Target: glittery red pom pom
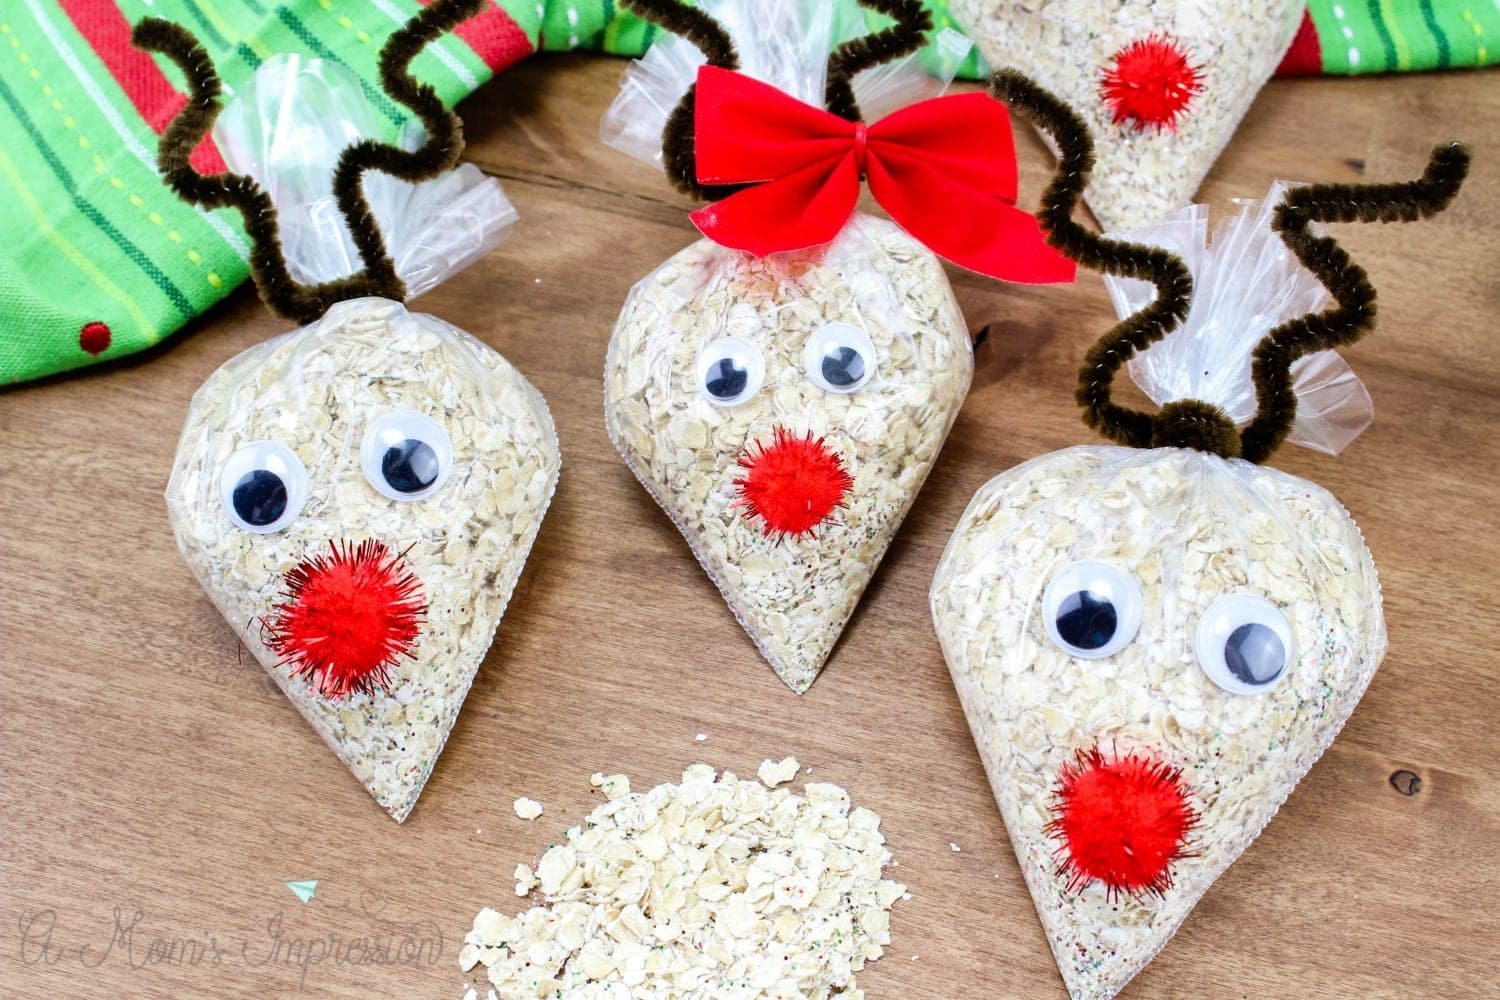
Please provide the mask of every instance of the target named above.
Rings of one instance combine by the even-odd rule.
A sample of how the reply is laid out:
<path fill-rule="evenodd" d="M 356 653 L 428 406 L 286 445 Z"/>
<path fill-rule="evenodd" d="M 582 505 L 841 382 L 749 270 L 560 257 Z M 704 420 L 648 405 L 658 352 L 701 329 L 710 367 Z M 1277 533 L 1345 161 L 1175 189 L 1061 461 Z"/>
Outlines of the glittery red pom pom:
<path fill-rule="evenodd" d="M 768 536 L 799 536 L 810 532 L 842 505 L 853 482 L 839 459 L 827 446 L 822 438 L 814 438 L 810 432 L 799 437 L 777 427 L 770 445 L 754 445 L 738 462 L 747 472 L 734 483 L 740 490 L 740 503 L 748 517 L 760 520 Z"/>
<path fill-rule="evenodd" d="M 1191 64 L 1177 41 L 1164 35 L 1154 33 L 1143 39 L 1132 42 L 1115 54 L 1113 66 L 1104 73 L 1100 95 L 1111 110 L 1115 124 L 1133 121 L 1139 130 L 1152 126 L 1175 131 L 1181 116 L 1202 89 L 1201 69 Z"/>
<path fill-rule="evenodd" d="M 269 624 L 268 647 L 282 656 L 296 675 L 315 679 L 322 695 L 341 698 L 353 692 L 370 692 L 389 683 L 388 671 L 400 656 L 410 654 L 427 608 L 419 579 L 403 567 L 400 556 L 378 541 L 364 541 L 358 545 L 330 543 L 330 551 L 305 560 L 286 575 L 286 600 L 276 606 Z"/>
<path fill-rule="evenodd" d="M 1062 770 L 1053 806 L 1055 819 L 1047 826 L 1047 834 L 1061 839 L 1059 874 L 1068 876 L 1068 891 L 1076 891 L 1095 879 L 1103 883 L 1112 897 L 1121 894 L 1163 894 L 1171 885 L 1171 862 L 1189 856 L 1185 851 L 1186 837 L 1199 819 L 1181 779 L 1181 770 L 1133 753 L 1107 759 L 1097 748 L 1082 752 Z"/>

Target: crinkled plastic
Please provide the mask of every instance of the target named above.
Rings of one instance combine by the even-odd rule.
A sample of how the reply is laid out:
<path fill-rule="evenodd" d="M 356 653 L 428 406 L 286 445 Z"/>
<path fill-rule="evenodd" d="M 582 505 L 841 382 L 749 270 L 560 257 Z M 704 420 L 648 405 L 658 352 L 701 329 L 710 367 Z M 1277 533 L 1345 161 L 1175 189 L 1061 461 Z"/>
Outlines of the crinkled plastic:
<path fill-rule="evenodd" d="M 632 289 L 610 343 L 605 371 L 606 421 L 614 444 L 653 497 L 668 512 L 750 636 L 780 677 L 799 694 L 813 683 L 928 473 L 969 388 L 973 365 L 970 339 L 939 260 L 889 221 L 857 214 L 833 244 L 823 248 L 761 259 L 700 239 L 655 270 Z M 862 378 L 852 392 L 834 390 L 820 361 L 831 346 L 834 358 L 857 358 Z M 711 390 L 737 388 L 744 394 L 724 403 Z M 732 370 L 725 375 L 713 363 L 727 358 Z"/>
<path fill-rule="evenodd" d="M 1194 297 L 1189 316 L 1177 330 L 1128 362 L 1131 376 L 1157 405 L 1190 397 L 1222 408 L 1240 426 L 1256 415 L 1256 396 L 1251 374 L 1252 351 L 1270 330 L 1286 321 L 1321 309 L 1329 298 L 1325 287 L 1303 267 L 1272 227 L 1272 217 L 1288 186 L 1277 182 L 1263 200 L 1238 200 L 1239 212 L 1221 220 L 1210 242 L 1207 205 L 1188 206 L 1167 221 L 1117 235 L 1126 239 L 1161 246 L 1179 255 L 1194 276 Z M 1328 350 L 1302 358 L 1291 368 L 1299 407 L 1289 440 L 1334 455 L 1350 444 L 1373 420 L 1372 402 L 1363 384 L 1336 351 Z M 1108 276 L 1104 277 L 1118 316 L 1124 317 L 1144 307 L 1154 296 L 1153 286 L 1141 280 Z"/>
<path fill-rule="evenodd" d="M 980 490 L 960 520 L 933 579 L 930 604 L 944 654 L 1023 873 L 1071 998 L 1101 1000 L 1115 996 L 1163 947 L 1210 885 L 1251 843 L 1345 724 L 1387 649 L 1380 591 L 1371 557 L 1351 516 L 1326 490 L 1275 469 L 1189 450 L 1084 446 L 1047 454 L 998 476 Z M 1090 781 L 1119 807 L 1105 810 L 1076 792 Z M 1290 639 L 1290 646 L 1254 646 L 1256 635 Z M 1251 677 L 1253 693 L 1230 693 L 1239 677 Z M 1266 662 L 1285 667 L 1264 685 Z M 1156 840 L 1169 830 L 1170 857 Z"/>
<path fill-rule="evenodd" d="M 432 316 L 409 313 L 401 304 L 378 297 L 336 303 L 321 320 L 245 351 L 218 369 L 193 397 L 166 496 L 180 550 L 209 596 L 270 676 L 371 794 L 398 822 L 407 816 L 428 779 L 505 610 L 555 488 L 561 459 L 554 427 L 544 399 L 511 364 L 475 338 Z M 406 595 L 420 605 L 413 635 L 393 644 L 379 684 L 349 693 L 330 692 L 331 670 L 310 670 L 309 650 L 338 641 L 339 631 L 399 635 L 401 602 L 386 592 L 405 577 L 416 583 Z M 328 559 L 357 552 L 361 544 L 376 547 L 359 560 L 362 592 L 382 595 L 375 610 L 334 622 L 304 622 L 302 645 L 295 640 L 297 608 L 310 609 L 316 582 L 296 587 L 297 578 L 328 580 Z M 393 487 L 423 469 L 418 460 L 392 462 L 390 426 L 401 445 L 427 445 L 441 472 L 419 499 L 393 499 Z M 316 785 L 329 779 L 315 763 L 282 760 L 279 781 Z M 255 475 L 275 476 L 281 496 L 261 482 L 255 507 Z M 252 523 L 278 510 L 285 511 L 272 531 Z"/>
<path fill-rule="evenodd" d="M 343 148 L 364 138 L 384 138 L 375 109 L 364 95 L 359 77 L 339 62 L 283 52 L 264 62 L 226 105 L 214 128 L 214 139 L 231 170 L 253 176 L 277 204 L 283 250 L 292 276 L 303 284 L 333 280 L 357 271 L 363 266 L 333 196 L 332 177 Z M 374 170 L 364 175 L 364 190 L 384 236 L 388 252 L 412 299 L 426 292 L 496 247 L 509 235 L 518 216 L 499 184 L 469 163 L 441 176 L 415 185 Z M 412 119 L 397 140 L 404 148 L 415 149 L 422 140 L 421 123 Z"/>
<path fill-rule="evenodd" d="M 861 10 L 853 0 L 814 3 L 809 0 L 708 0 L 700 5 L 729 31 L 740 57 L 740 71 L 780 89 L 805 103 L 822 106 L 829 51 L 838 43 L 867 34 Z M 622 77 L 621 90 L 601 121 L 601 137 L 606 144 L 640 161 L 658 166 L 662 163 L 661 136 L 667 120 L 705 61 L 702 51 L 682 36 L 667 34 L 658 39 L 641 59 L 630 62 Z M 929 73 L 915 54 L 859 73 L 852 84 L 866 119 L 872 122 L 907 104 L 941 94 L 958 72 L 973 45 L 961 34 L 948 28 L 934 35 Z"/>
<path fill-rule="evenodd" d="M 953 18 L 974 40 L 991 68 L 1015 68 L 1063 100 L 1081 116 L 1095 141 L 1096 164 L 1084 196 L 1104 229 L 1122 230 L 1162 221 L 1189 202 L 1290 45 L 1308 4 L 1301 0 L 949 0 Z M 1170 121 L 1150 122 L 1117 113 L 1102 84 L 1132 47 L 1143 43 L 1181 59 L 1192 72 L 1173 89 L 1185 98 Z M 1160 66 L 1171 61 L 1147 57 L 1145 70 L 1131 81 L 1150 94 L 1163 85 Z"/>

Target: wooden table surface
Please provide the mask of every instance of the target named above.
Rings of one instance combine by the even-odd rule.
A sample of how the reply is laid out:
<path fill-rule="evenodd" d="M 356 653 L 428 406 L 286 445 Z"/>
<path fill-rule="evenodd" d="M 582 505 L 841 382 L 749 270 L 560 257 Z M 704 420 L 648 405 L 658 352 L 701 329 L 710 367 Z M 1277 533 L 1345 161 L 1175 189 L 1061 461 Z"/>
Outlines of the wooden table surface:
<path fill-rule="evenodd" d="M 561 485 L 499 634 L 425 793 L 405 826 L 387 818 L 241 648 L 179 558 L 161 497 L 190 395 L 221 362 L 285 328 L 244 288 L 191 329 L 139 360 L 0 393 L 0 727 L 5 761 L 0 806 L 0 993 L 31 997 L 316 996 L 459 997 L 461 939 L 481 905 L 516 911 L 511 874 L 591 809 L 590 772 L 625 771 L 639 788 L 670 780 L 696 760 L 750 775 L 764 757 L 791 754 L 877 812 L 914 898 L 895 907 L 889 953 L 857 978 L 872 1000 L 1064 997 L 928 620 L 927 587 L 949 532 L 978 486 L 1028 457 L 1091 439 L 1071 401 L 1076 363 L 1112 316 L 1099 278 L 1086 274 L 1075 288 L 1020 289 L 954 272 L 957 297 L 972 328 L 989 326 L 971 393 L 941 458 L 821 679 L 799 700 L 765 666 L 676 532 L 617 457 L 602 428 L 600 371 L 611 328 L 630 285 L 693 238 L 687 208 L 658 174 L 600 145 L 595 133 L 623 64 L 593 57 L 543 57 L 526 62 L 464 104 L 471 159 L 503 181 L 523 220 L 505 246 L 418 303 L 498 348 L 545 393 L 558 423 L 565 461 Z M 1218 883 L 1126 997 L 1495 997 L 1500 925 L 1500 524 L 1500 280 L 1500 76 L 1493 72 L 1272 82 L 1260 97 L 1202 192 L 1215 206 L 1264 193 L 1271 180 L 1403 179 L 1418 173 L 1431 143 L 1466 135 L 1479 158 L 1466 190 L 1446 216 L 1404 228 L 1346 227 L 1339 234 L 1382 292 L 1380 329 L 1346 354 L 1372 391 L 1378 420 L 1341 458 L 1285 447 L 1275 464 L 1329 487 L 1357 517 L 1382 573 L 1391 651 L 1350 724 L 1263 835 Z M 1019 137 L 1024 200 L 1034 199 L 1050 162 L 1033 134 Z M 521 794 L 545 801 L 548 813 L 528 825 L 510 807 Z M 315 901 L 304 906 L 283 883 L 319 879 Z"/>

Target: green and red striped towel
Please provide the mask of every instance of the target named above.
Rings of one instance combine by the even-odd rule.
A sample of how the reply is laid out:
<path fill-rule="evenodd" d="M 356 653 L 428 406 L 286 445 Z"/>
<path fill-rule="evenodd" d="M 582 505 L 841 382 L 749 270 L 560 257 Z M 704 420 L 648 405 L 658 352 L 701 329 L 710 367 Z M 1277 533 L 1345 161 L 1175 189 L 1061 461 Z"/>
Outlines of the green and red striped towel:
<path fill-rule="evenodd" d="M 14 382 L 133 353 L 155 343 L 207 308 L 247 277 L 248 248 L 237 216 L 226 209 L 205 214 L 178 201 L 161 182 L 155 166 L 157 136 L 184 103 L 175 69 L 130 47 L 131 25 L 151 14 L 189 25 L 208 48 L 226 84 L 235 85 L 276 52 L 292 50 L 341 60 L 367 81 L 375 81 L 378 51 L 387 34 L 417 10 L 414 0 L 371 0 L 357 5 L 326 0 L 49 0 L 7 0 L 0 8 L 0 300 L 0 382 Z M 536 47 L 540 17 L 535 2 L 528 22 L 492 8 L 420 55 L 414 71 L 451 104 Z M 393 133 L 408 115 L 372 84 L 365 89 Z M 205 172 L 224 168 L 216 150 L 207 142 L 195 153 L 195 166 Z"/>
<path fill-rule="evenodd" d="M 1500 4 L 1493 0 L 1311 0 L 1296 38 L 1278 70 L 1278 75 L 1335 74 L 1361 74 L 1488 66 L 1500 56 Z"/>

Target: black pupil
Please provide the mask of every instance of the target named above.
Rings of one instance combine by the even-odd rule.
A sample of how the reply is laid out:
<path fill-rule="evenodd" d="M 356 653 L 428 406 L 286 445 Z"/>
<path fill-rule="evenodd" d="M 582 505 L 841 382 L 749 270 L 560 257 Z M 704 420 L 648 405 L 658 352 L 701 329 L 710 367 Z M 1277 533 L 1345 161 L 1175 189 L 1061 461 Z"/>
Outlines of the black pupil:
<path fill-rule="evenodd" d="M 282 517 L 288 507 L 288 494 L 286 486 L 281 477 L 266 469 L 257 469 L 243 475 L 232 490 L 232 501 L 235 512 L 245 523 L 257 527 L 263 527 L 274 523 Z"/>
<path fill-rule="evenodd" d="M 865 361 L 858 351 L 848 346 L 836 346 L 830 348 L 824 355 L 821 364 L 822 377 L 831 385 L 842 388 L 854 385 L 862 379 L 865 373 Z"/>
<path fill-rule="evenodd" d="M 421 440 L 408 438 L 387 449 L 383 456 L 381 464 L 382 475 L 391 488 L 402 493 L 416 493 L 428 488 L 437 480 L 439 473 L 439 461 L 436 451 L 429 445 Z"/>
<path fill-rule="evenodd" d="M 705 387 L 708 394 L 717 399 L 726 400 L 735 398 L 745 390 L 749 380 L 749 371 L 732 357 L 726 357 L 716 361 L 707 369 Z"/>
<path fill-rule="evenodd" d="M 1117 611 L 1111 602 L 1089 591 L 1078 591 L 1063 600 L 1057 611 L 1056 624 L 1058 635 L 1068 644 L 1076 649 L 1095 650 L 1104 646 L 1114 637 L 1117 627 Z"/>
<path fill-rule="evenodd" d="M 1285 649 L 1279 637 L 1273 629 L 1259 623 L 1250 623 L 1237 627 L 1226 640 L 1224 651 L 1226 665 L 1233 676 L 1245 684 L 1264 685 L 1276 679 L 1285 668 Z"/>

